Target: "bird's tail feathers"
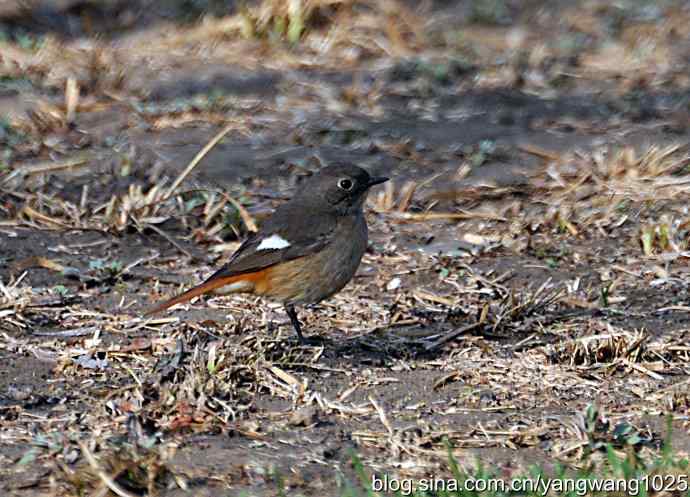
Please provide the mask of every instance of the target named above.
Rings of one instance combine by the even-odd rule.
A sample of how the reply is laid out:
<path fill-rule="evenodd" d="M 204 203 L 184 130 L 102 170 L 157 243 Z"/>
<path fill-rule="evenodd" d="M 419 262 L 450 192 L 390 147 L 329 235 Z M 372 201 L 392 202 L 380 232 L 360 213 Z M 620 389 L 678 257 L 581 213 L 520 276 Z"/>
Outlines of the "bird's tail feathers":
<path fill-rule="evenodd" d="M 188 290 L 180 295 L 158 304 L 145 312 L 144 316 L 149 316 L 157 313 L 177 304 L 186 302 L 198 296 L 209 293 L 216 289 L 233 283 L 239 280 L 242 275 L 235 275 L 235 276 L 216 278 L 212 278 L 201 284 Z"/>

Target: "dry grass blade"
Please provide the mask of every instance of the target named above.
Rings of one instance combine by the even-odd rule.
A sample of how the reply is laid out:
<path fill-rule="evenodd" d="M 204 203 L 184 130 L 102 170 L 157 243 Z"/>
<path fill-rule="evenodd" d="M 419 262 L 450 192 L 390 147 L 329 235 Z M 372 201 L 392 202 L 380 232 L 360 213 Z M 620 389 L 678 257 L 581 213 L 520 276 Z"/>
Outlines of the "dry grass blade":
<path fill-rule="evenodd" d="M 446 343 L 468 332 L 481 327 L 486 323 L 489 309 L 489 305 L 484 305 L 480 318 L 477 322 L 463 327 L 446 334 L 434 341 L 426 345 L 425 348 L 428 351 L 433 351 L 439 348 Z"/>
<path fill-rule="evenodd" d="M 52 217 L 37 211 L 30 206 L 26 204 L 22 210 L 22 214 L 30 220 L 32 221 L 36 221 L 66 229 L 69 229 L 71 226 L 64 222 L 58 220 Z"/>
<path fill-rule="evenodd" d="M 212 38 L 241 35 L 244 39 L 260 39 L 285 40 L 290 46 L 309 38 L 311 34 L 324 40 L 312 50 L 319 55 L 332 52 L 331 47 L 342 48 L 366 46 L 370 49 L 374 48 L 381 53 L 407 53 L 412 46 L 424 44 L 423 22 L 401 2 L 393 0 L 366 1 L 350 0 L 306 0 L 274 1 L 270 0 L 249 4 L 240 9 L 236 15 L 215 20 L 209 18 L 199 27 L 185 36 L 173 37 L 174 45 L 195 41 L 205 41 Z M 298 62 L 304 59 L 286 51 L 280 53 L 287 62 Z M 304 45 L 310 46 L 307 40 Z"/>
<path fill-rule="evenodd" d="M 505 327 L 509 324 L 528 317 L 540 312 L 546 309 L 557 302 L 564 297 L 566 293 L 566 289 L 562 287 L 555 287 L 548 289 L 552 279 L 549 278 L 534 292 L 516 294 L 515 292 L 510 292 L 504 299 L 500 305 L 493 324 L 493 331 L 495 332 L 501 328 Z"/>
<path fill-rule="evenodd" d="M 31 164 L 21 165 L 17 165 L 14 169 L 17 174 L 30 176 L 39 174 L 52 173 L 59 171 L 66 170 L 79 166 L 87 165 L 92 158 L 89 154 L 85 154 L 56 161 L 48 161 L 36 162 Z"/>
<path fill-rule="evenodd" d="M 24 272 L 12 283 L 6 286 L 0 279 L 0 309 L 11 309 L 15 312 L 20 309 L 27 306 L 30 302 L 31 290 L 30 288 L 19 287 L 19 285 L 28 273 Z"/>
<path fill-rule="evenodd" d="M 79 87 L 77 81 L 74 77 L 68 77 L 65 86 L 65 119 L 66 123 L 72 123 L 74 120 L 79 100 Z"/>
<path fill-rule="evenodd" d="M 179 186 L 214 146 L 220 142 L 226 134 L 237 127 L 237 125 L 233 123 L 227 125 L 210 140 L 196 155 L 182 172 L 177 177 L 161 200 L 164 201 L 172 197 Z"/>
<path fill-rule="evenodd" d="M 80 448 L 90 466 L 101 480 L 112 492 L 121 497 L 136 497 L 132 493 L 128 492 L 115 482 L 113 478 L 104 471 L 100 466 L 98 462 L 88 448 L 85 443 L 80 443 Z"/>
<path fill-rule="evenodd" d="M 25 272 L 26 269 L 34 267 L 39 267 L 58 272 L 64 271 L 64 266 L 56 261 L 45 257 L 37 256 L 34 256 L 14 262 L 12 269 L 14 274 Z"/>
<path fill-rule="evenodd" d="M 595 364 L 613 364 L 618 361 L 651 377 L 658 379 L 663 378 L 648 370 L 641 371 L 635 364 L 650 359 L 658 359 L 657 354 L 663 350 L 657 352 L 656 348 L 646 344 L 651 337 L 643 330 L 632 332 L 624 330 L 614 330 L 612 326 L 606 325 L 606 333 L 595 334 L 559 343 L 548 348 L 547 355 L 553 363 L 567 363 L 572 366 L 579 365 L 589 366 Z"/>
<path fill-rule="evenodd" d="M 536 145 L 532 144 L 524 143 L 526 144 L 520 144 L 516 147 L 520 150 L 540 158 L 546 161 L 555 162 L 560 160 L 561 156 L 555 152 L 545 149 Z"/>
<path fill-rule="evenodd" d="M 370 402 L 376 411 L 378 415 L 381 422 L 387 430 L 390 435 L 393 435 L 394 430 L 387 416 L 385 411 L 381 405 L 375 400 L 375 398 L 370 395 L 368 398 Z"/>
<path fill-rule="evenodd" d="M 504 222 L 508 220 L 504 217 L 480 212 L 428 212 L 422 213 L 400 212 L 390 212 L 386 215 L 394 220 L 417 222 L 425 222 L 435 220 L 467 220 L 480 219 L 498 221 Z"/>
<path fill-rule="evenodd" d="M 184 255 L 191 260 L 195 257 L 181 245 L 173 238 L 165 232 L 165 231 L 154 225 L 149 225 L 149 228 L 157 233 L 166 240 Z"/>
<path fill-rule="evenodd" d="M 258 231 L 258 227 L 254 219 L 244 207 L 240 203 L 230 196 L 226 195 L 227 200 L 236 208 L 242 220 L 247 228 L 250 232 L 254 232 Z"/>

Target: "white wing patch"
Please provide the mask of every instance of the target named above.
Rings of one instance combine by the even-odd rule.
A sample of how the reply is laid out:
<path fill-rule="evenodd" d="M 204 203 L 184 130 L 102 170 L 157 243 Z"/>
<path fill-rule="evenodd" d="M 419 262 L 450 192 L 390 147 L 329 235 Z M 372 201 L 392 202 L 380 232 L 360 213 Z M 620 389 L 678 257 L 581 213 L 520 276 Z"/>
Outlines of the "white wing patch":
<path fill-rule="evenodd" d="M 257 250 L 269 250 L 282 249 L 290 246 L 290 243 L 277 234 L 272 235 L 263 239 L 259 245 L 258 244 Z"/>

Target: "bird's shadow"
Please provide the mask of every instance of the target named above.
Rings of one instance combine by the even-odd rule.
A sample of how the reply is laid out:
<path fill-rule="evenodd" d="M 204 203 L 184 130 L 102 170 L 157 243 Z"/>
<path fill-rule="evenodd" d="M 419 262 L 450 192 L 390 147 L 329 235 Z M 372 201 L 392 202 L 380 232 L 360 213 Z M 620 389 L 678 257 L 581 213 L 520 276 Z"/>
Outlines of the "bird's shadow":
<path fill-rule="evenodd" d="M 337 364 L 361 365 L 365 364 L 384 367 L 393 361 L 421 359 L 430 360 L 443 356 L 448 353 L 445 347 L 431 347 L 434 338 L 448 332 L 448 328 L 437 324 L 424 325 L 424 338 L 418 338 L 401 335 L 401 327 L 397 326 L 378 327 L 353 337 L 344 337 L 342 332 L 338 330 L 332 330 L 325 334 L 305 336 L 305 343 L 301 344 L 296 337 L 285 341 L 285 347 L 321 347 L 323 352 L 319 360 Z M 417 330 L 410 328 L 403 330 L 410 332 L 421 331 L 423 327 L 417 327 Z"/>

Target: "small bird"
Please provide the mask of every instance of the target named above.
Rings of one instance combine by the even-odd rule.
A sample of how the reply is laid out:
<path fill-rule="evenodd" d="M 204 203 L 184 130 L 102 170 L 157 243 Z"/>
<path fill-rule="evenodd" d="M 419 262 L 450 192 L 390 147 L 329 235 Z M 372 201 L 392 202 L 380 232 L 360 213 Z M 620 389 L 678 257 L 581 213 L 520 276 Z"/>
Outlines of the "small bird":
<path fill-rule="evenodd" d="M 368 230 L 363 211 L 363 204 L 371 187 L 389 180 L 384 177 L 372 177 L 364 169 L 349 163 L 339 163 L 324 168 L 305 180 L 293 198 L 281 206 L 263 223 L 258 231 L 249 235 L 225 265 L 201 284 L 151 309 L 145 315 L 150 315 L 209 292 L 234 293 L 249 293 L 267 297 L 283 304 L 301 343 L 305 343 L 295 306 L 318 303 L 340 291 L 353 277 L 360 263 L 368 243 Z"/>

